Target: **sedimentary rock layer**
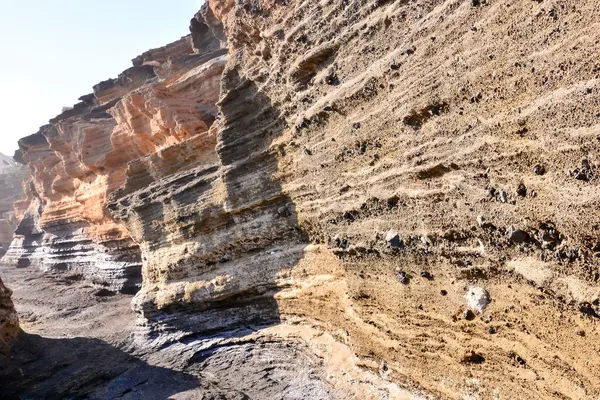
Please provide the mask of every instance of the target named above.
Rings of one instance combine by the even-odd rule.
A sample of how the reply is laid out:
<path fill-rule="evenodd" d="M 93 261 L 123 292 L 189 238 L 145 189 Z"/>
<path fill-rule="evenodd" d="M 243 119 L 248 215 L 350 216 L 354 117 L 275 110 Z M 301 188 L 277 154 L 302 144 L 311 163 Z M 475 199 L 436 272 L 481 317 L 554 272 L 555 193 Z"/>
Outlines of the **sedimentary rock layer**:
<path fill-rule="evenodd" d="M 598 161 L 598 68 L 593 57 L 599 44 L 594 22 L 599 13 L 592 1 L 579 3 L 445 2 L 409 3 L 403 1 L 299 2 L 214 2 L 210 4 L 225 26 L 230 52 L 222 83 L 219 117 L 215 124 L 219 163 L 207 162 L 195 170 L 190 192 L 195 202 L 184 214 L 171 211 L 158 188 L 126 194 L 125 203 L 114 208 L 130 224 L 143 227 L 145 218 L 159 221 L 140 238 L 152 244 L 144 274 L 147 283 L 135 302 L 140 313 L 150 319 L 154 332 L 183 330 L 187 336 L 231 327 L 256 318 L 258 298 L 275 300 L 269 314 L 287 322 L 309 322 L 343 337 L 363 363 L 392 381 L 443 398 L 490 396 L 529 398 L 597 397 L 600 384 L 595 373 L 600 357 L 578 358 L 596 339 L 599 264 Z M 268 209 L 271 199 L 286 199 L 277 205 L 288 218 Z M 274 263 L 280 267 L 271 283 L 261 271 L 273 271 Z M 228 229 L 228 212 L 242 219 Z M 252 299 L 248 313 L 240 299 Z M 165 246 L 168 237 L 182 246 Z M 299 251 L 289 258 L 286 249 Z M 286 257 L 276 262 L 278 250 Z"/>
<path fill-rule="evenodd" d="M 220 76 L 224 63 L 223 52 L 219 50 L 220 43 L 214 36 L 203 41 L 205 48 L 195 48 L 190 35 L 162 48 L 151 50 L 133 60 L 134 66 L 115 79 L 104 81 L 94 87 L 94 93 L 80 98 L 81 102 L 52 120 L 37 133 L 21 140 L 16 158 L 27 165 L 31 172 L 31 183 L 28 187 L 28 199 L 18 206 L 26 210 L 13 244 L 4 259 L 5 264 L 23 267 L 31 265 L 47 270 L 62 270 L 77 271 L 97 285 L 113 290 L 137 291 L 141 282 L 141 261 L 138 243 L 133 242 L 127 229 L 112 217 L 105 206 L 108 195 L 125 183 L 128 163 L 145 156 L 168 157 L 170 151 L 162 151 L 193 136 L 205 136 L 215 118 Z"/>
<path fill-rule="evenodd" d="M 597 397 L 600 384 L 595 372 L 600 359 L 578 357 L 596 341 L 600 242 L 598 196 L 600 71 L 593 54 L 598 53 L 597 8 L 593 2 L 440 2 L 370 1 L 261 3 L 237 5 L 224 17 L 237 68 L 274 104 L 289 126 L 271 147 L 283 149 L 278 160 L 279 183 L 294 204 L 300 225 L 314 242 L 328 245 L 343 265 L 348 299 L 345 316 L 326 312 L 312 300 L 306 316 L 346 330 L 358 354 L 386 365 L 387 374 L 396 381 L 413 383 L 442 398 L 460 398 L 464 396 L 532 398 Z M 464 296 L 471 285 L 484 285 L 493 298 L 485 313 L 472 321 L 463 319 Z M 296 315 L 299 306 L 288 307 L 280 300 L 279 309 Z M 385 241 L 390 230 L 397 239 Z"/>

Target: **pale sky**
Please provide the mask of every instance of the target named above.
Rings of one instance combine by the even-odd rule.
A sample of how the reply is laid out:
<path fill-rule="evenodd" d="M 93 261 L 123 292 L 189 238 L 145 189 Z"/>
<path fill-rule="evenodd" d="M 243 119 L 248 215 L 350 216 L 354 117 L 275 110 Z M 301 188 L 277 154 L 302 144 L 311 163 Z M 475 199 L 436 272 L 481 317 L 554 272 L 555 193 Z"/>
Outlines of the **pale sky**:
<path fill-rule="evenodd" d="M 78 97 L 92 92 L 92 86 L 103 80 L 116 77 L 123 70 L 131 66 L 131 59 L 149 49 L 162 46 L 187 34 L 190 20 L 204 1 L 198 0 L 107 0 L 99 1 L 77 0 L 0 0 L 0 152 L 12 156 L 17 147 L 18 139 L 35 132 L 50 119 L 60 113 L 63 106 L 71 106 L 77 102 Z"/>

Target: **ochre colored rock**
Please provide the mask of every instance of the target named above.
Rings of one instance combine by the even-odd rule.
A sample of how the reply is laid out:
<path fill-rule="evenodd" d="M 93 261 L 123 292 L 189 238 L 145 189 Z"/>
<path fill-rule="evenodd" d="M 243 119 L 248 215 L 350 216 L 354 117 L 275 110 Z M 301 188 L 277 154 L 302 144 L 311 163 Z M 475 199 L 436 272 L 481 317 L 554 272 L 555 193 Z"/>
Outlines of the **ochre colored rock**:
<path fill-rule="evenodd" d="M 580 2 L 575 9 L 564 9 L 557 20 L 569 23 L 559 37 L 552 34 L 560 23 L 535 3 L 500 2 L 478 8 L 467 2 L 459 4 L 388 2 L 252 2 L 210 1 L 211 8 L 224 25 L 230 51 L 221 84 L 220 115 L 215 124 L 217 162 L 208 149 L 199 153 L 205 161 L 170 177 L 162 174 L 150 187 L 116 193 L 111 206 L 143 245 L 145 282 L 133 305 L 149 321 L 148 328 L 175 335 L 230 331 L 244 324 L 311 321 L 329 332 L 340 332 L 359 358 L 385 364 L 387 379 L 444 398 L 461 398 L 483 390 L 506 397 L 527 398 L 599 394 L 595 374 L 600 358 L 579 362 L 577 354 L 586 351 L 587 339 L 574 342 L 572 326 L 556 311 L 570 303 L 573 319 L 597 309 L 599 293 L 594 284 L 598 263 L 600 215 L 597 206 L 599 149 L 596 134 L 597 71 L 590 56 L 599 44 L 592 39 L 576 50 L 567 45 L 581 36 L 598 38 L 592 27 L 597 10 L 592 2 Z M 554 294 L 537 298 L 538 289 L 506 266 L 531 257 L 539 257 L 554 274 L 546 283 Z M 511 346 L 519 348 L 527 363 L 540 376 L 576 375 L 582 384 L 531 386 L 525 378 L 515 378 Z M 470 286 L 483 287 L 493 301 L 472 321 L 452 318 L 468 306 L 463 295 Z M 569 366 L 557 366 L 545 346 L 569 354 L 576 372 Z M 506 231 L 516 225 L 533 239 L 525 244 L 507 240 Z M 475 369 L 460 358 L 475 349 L 489 370 Z M 403 247 L 389 247 L 384 238 L 393 229 L 402 239 Z M 478 379 L 476 389 L 464 380 L 469 373 Z M 537 163 L 547 166 L 544 176 L 534 172 Z M 479 228 L 476 216 L 483 215 L 489 223 Z M 516 303 L 524 305 L 519 311 L 503 312 Z M 406 282 L 398 281 L 396 270 L 405 272 Z M 527 196 L 519 195 L 521 183 L 527 187 Z M 149 160 L 147 171 L 157 170 Z M 513 338 L 504 345 L 499 338 Z"/>

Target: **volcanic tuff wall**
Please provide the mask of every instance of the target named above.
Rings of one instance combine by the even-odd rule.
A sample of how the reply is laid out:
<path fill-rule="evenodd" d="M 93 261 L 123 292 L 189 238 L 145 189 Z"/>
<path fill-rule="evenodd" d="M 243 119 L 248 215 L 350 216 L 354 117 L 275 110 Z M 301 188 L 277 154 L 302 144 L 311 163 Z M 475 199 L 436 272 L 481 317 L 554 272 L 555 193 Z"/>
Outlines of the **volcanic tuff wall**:
<path fill-rule="evenodd" d="M 136 287 L 140 265 L 144 282 L 134 301 L 144 343 L 162 351 L 187 352 L 182 363 L 202 361 L 207 353 L 264 340 L 263 346 L 305 340 L 322 361 L 328 384 L 344 397 L 377 398 L 409 396 L 401 387 L 424 396 L 444 398 L 595 398 L 600 394 L 598 332 L 600 261 L 599 173 L 600 119 L 599 11 L 593 1 L 392 1 L 211 1 L 193 18 L 189 37 L 134 59 L 134 66 L 117 79 L 101 83 L 75 107 L 20 143 L 20 157 L 32 170 L 28 207 L 4 262 L 78 271 L 112 290 Z"/>

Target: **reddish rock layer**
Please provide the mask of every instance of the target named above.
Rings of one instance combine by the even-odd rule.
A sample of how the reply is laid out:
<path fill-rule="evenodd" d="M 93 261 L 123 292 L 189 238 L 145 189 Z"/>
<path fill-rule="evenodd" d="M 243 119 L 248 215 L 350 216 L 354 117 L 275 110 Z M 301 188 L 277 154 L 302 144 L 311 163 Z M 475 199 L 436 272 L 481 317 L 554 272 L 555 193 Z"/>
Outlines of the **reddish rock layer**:
<path fill-rule="evenodd" d="M 97 284 L 113 290 L 134 290 L 139 286 L 141 261 L 138 245 L 132 241 L 128 230 L 108 213 L 106 207 L 107 196 L 125 183 L 129 162 L 154 154 L 160 159 L 169 156 L 168 148 L 189 138 L 206 135 L 215 118 L 220 76 L 224 62 L 218 49 L 221 44 L 213 37 L 206 40 L 207 49 L 193 49 L 190 35 L 162 48 L 150 50 L 134 60 L 134 66 L 117 77 L 94 86 L 94 94 L 81 97 L 81 102 L 55 118 L 37 133 L 21 140 L 16 158 L 27 165 L 31 172 L 32 183 L 28 192 L 28 200 L 17 205 L 20 210 L 27 209 L 12 246 L 3 263 L 21 266 L 34 264 L 45 270 L 72 270 L 80 272 Z"/>

